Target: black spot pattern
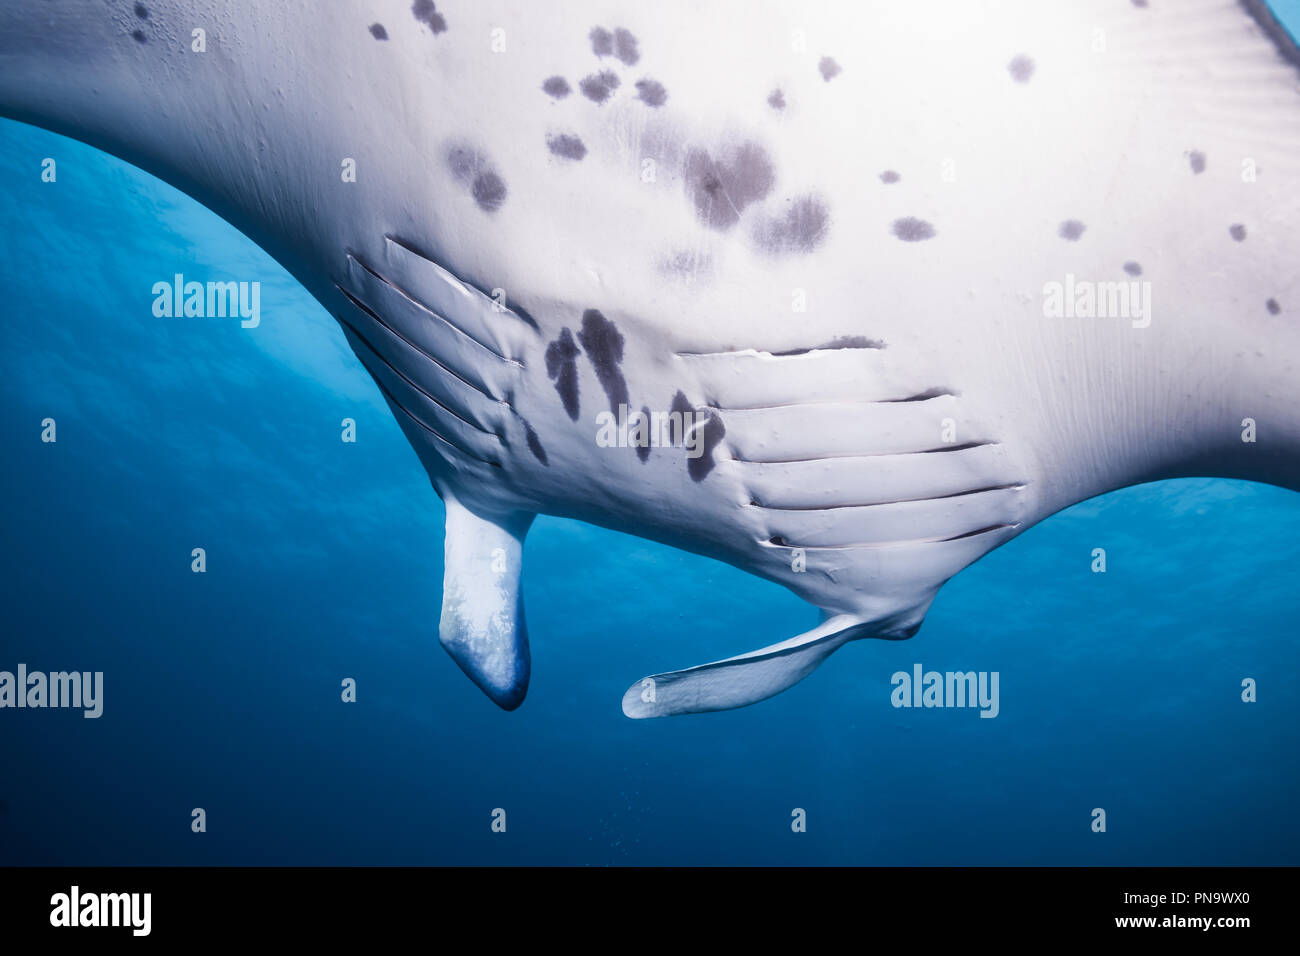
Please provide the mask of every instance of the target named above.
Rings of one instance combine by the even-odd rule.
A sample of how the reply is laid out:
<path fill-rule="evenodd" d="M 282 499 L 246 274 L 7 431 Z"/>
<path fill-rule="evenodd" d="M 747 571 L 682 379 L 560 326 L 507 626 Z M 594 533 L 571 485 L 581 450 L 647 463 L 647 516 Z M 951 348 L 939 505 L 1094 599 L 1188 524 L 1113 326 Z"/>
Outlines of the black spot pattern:
<path fill-rule="evenodd" d="M 370 33 L 375 39 L 383 41 L 388 40 L 388 35 L 386 30 L 382 24 L 374 23 L 368 28 Z"/>
<path fill-rule="evenodd" d="M 1200 175 L 1206 168 L 1206 157 L 1204 153 L 1199 151 L 1191 151 L 1189 154 L 1189 162 L 1192 173 Z"/>
<path fill-rule="evenodd" d="M 635 65 L 640 59 L 637 39 L 631 32 L 623 28 L 617 28 L 614 33 L 614 54 L 624 64 L 630 66 Z"/>
<path fill-rule="evenodd" d="M 494 212 L 503 205 L 506 197 L 506 187 L 504 182 L 497 173 L 489 171 L 477 175 L 473 182 L 471 192 L 477 204 L 485 211 Z"/>
<path fill-rule="evenodd" d="M 556 74 L 546 79 L 542 85 L 543 91 L 549 95 L 557 99 L 561 99 L 568 96 L 571 91 L 569 84 L 565 78 Z"/>
<path fill-rule="evenodd" d="M 1135 277 L 1141 276 L 1143 272 L 1141 265 L 1134 261 L 1129 261 L 1123 264 L 1123 270 L 1129 275 Z"/>
<path fill-rule="evenodd" d="M 456 145 L 449 149 L 447 155 L 448 166 L 456 180 L 466 187 L 478 206 L 486 212 L 495 212 L 504 204 L 507 194 L 505 182 L 486 157 L 470 146 Z"/>
<path fill-rule="evenodd" d="M 1232 240 L 1239 242 L 1244 241 L 1246 237 L 1246 227 L 1242 224 L 1233 224 L 1229 230 Z"/>
<path fill-rule="evenodd" d="M 1273 315 L 1280 314 L 1281 308 L 1276 299 L 1271 298 L 1266 301 L 1266 307 L 1269 313 Z"/>
<path fill-rule="evenodd" d="M 685 415 L 693 414 L 694 410 L 692 406 L 682 391 L 678 390 L 675 394 L 670 405 L 670 412 Z"/>
<path fill-rule="evenodd" d="M 457 180 L 463 183 L 469 183 L 478 170 L 487 162 L 485 158 L 471 147 L 458 145 L 450 148 L 447 154 L 447 161 L 450 169 Z"/>
<path fill-rule="evenodd" d="M 137 42 L 142 44 L 147 43 L 147 38 L 143 30 L 137 29 L 131 32 L 132 38 Z"/>
<path fill-rule="evenodd" d="M 547 136 L 547 144 L 551 153 L 569 159 L 579 161 L 583 159 L 587 153 L 587 149 L 580 138 L 574 135 L 564 134 Z"/>
<path fill-rule="evenodd" d="M 674 396 L 669 411 L 681 415 L 684 426 L 682 435 L 674 435 L 673 444 L 685 446 L 685 433 L 692 422 L 697 429 L 701 429 L 701 454 L 697 458 L 686 457 L 688 474 L 694 482 L 701 482 L 714 468 L 713 452 L 725 435 L 725 427 L 720 417 L 714 409 L 695 409 L 680 389 Z"/>
<path fill-rule="evenodd" d="M 882 172 L 879 177 L 882 183 L 889 184 L 893 184 L 899 182 L 901 178 L 900 174 L 892 170 L 887 170 Z"/>
<path fill-rule="evenodd" d="M 411 9 L 416 20 L 426 25 L 435 35 L 447 31 L 447 24 L 445 18 L 437 12 L 433 0 L 414 0 Z"/>
<path fill-rule="evenodd" d="M 581 330 L 578 335 L 578 340 L 593 366 L 598 380 L 608 397 L 611 410 L 617 415 L 620 405 L 629 405 L 629 394 L 627 384 L 619 366 L 623 358 L 624 338 L 613 323 L 596 309 L 588 309 L 583 313 Z"/>
<path fill-rule="evenodd" d="M 685 172 L 686 184 L 699 218 L 713 229 L 726 230 L 735 225 L 746 206 L 766 197 L 776 180 L 772 163 L 763 148 L 755 143 L 749 142 L 730 149 L 719 159 L 712 158 L 706 150 L 692 149 L 687 154 Z"/>
<path fill-rule="evenodd" d="M 904 217 L 894 221 L 892 225 L 892 233 L 901 240 L 907 242 L 914 242 L 927 240 L 936 236 L 936 231 L 932 224 L 924 220 L 914 217 Z"/>
<path fill-rule="evenodd" d="M 579 82 L 579 88 L 586 97 L 597 104 L 604 103 L 620 85 L 620 81 L 617 75 L 610 71 L 602 71 L 601 73 L 589 75 Z"/>
<path fill-rule="evenodd" d="M 1058 232 L 1060 237 L 1069 241 L 1077 241 L 1082 235 L 1086 228 L 1085 224 L 1077 220 L 1066 220 L 1060 224 Z"/>
<path fill-rule="evenodd" d="M 595 55 L 601 57 L 610 55 L 614 48 L 614 41 L 613 36 L 607 29 L 598 26 L 592 28 L 589 34 L 592 50 Z"/>
<path fill-rule="evenodd" d="M 567 327 L 562 329 L 558 337 L 548 344 L 545 354 L 545 361 L 548 377 L 554 381 L 556 390 L 560 397 L 564 408 L 571 420 L 577 421 L 580 412 L 576 357 L 580 354 L 570 331 Z"/>
<path fill-rule="evenodd" d="M 820 59 L 818 65 L 818 69 L 824 81 L 828 82 L 842 72 L 842 67 L 831 57 L 825 56 Z"/>
<path fill-rule="evenodd" d="M 149 12 L 143 3 L 136 2 L 133 9 L 135 16 L 140 19 L 145 20 L 149 18 Z"/>
<path fill-rule="evenodd" d="M 658 108 L 663 105 L 667 98 L 667 91 L 660 82 L 647 78 L 636 82 L 635 86 L 640 100 L 649 106 Z"/>
<path fill-rule="evenodd" d="M 648 460 L 652 446 L 648 443 L 636 445 L 636 454 L 643 465 Z M 643 406 L 642 413 L 645 422 L 649 423 L 651 414 L 648 406 Z"/>
<path fill-rule="evenodd" d="M 773 90 L 767 98 L 768 105 L 774 109 L 779 110 L 784 110 L 786 106 L 786 102 L 783 91 L 779 88 Z"/>
<path fill-rule="evenodd" d="M 702 454 L 698 457 L 687 457 L 688 474 L 693 481 L 700 482 L 715 468 L 713 452 L 726 434 L 725 426 L 717 411 L 710 409 L 705 409 L 697 413 L 707 417 L 705 423 L 696 427 L 702 429 Z"/>
<path fill-rule="evenodd" d="M 1035 70 L 1035 64 L 1033 60 L 1024 54 L 1015 56 L 1008 64 L 1008 70 L 1013 80 L 1017 83 L 1024 84 L 1029 82 Z"/>
<path fill-rule="evenodd" d="M 545 466 L 549 465 L 548 456 L 536 433 L 529 423 L 525 420 L 523 423 L 525 429 L 527 446 L 537 460 Z"/>
<path fill-rule="evenodd" d="M 760 222 L 755 234 L 755 239 L 761 248 L 771 253 L 810 252 L 822 242 L 828 230 L 829 214 L 825 203 L 817 196 L 804 196 L 793 199 L 783 217 L 768 219 Z"/>

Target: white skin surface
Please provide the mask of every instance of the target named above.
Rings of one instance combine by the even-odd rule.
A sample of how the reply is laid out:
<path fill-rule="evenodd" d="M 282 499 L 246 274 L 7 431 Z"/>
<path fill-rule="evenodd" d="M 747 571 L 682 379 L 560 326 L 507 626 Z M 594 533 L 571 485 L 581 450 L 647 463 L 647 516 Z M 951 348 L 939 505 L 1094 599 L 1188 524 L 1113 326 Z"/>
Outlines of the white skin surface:
<path fill-rule="evenodd" d="M 949 576 L 1056 510 L 1093 495 L 1160 476 L 1225 475 L 1300 487 L 1300 417 L 1295 412 L 1300 310 L 1300 97 L 1296 70 L 1239 4 L 1007 3 L 789 4 L 437 3 L 447 29 L 435 34 L 405 0 L 356 4 L 162 2 L 89 5 L 59 0 L 0 9 L 0 112 L 56 129 L 123 156 L 190 193 L 248 233 L 384 356 L 385 366 L 352 334 L 359 355 L 406 409 L 474 455 L 467 457 L 395 409 L 438 489 L 486 521 L 523 529 L 536 511 L 577 517 L 713 555 L 785 584 L 860 636 L 909 635 Z M 679 391 L 692 409 L 714 408 L 726 428 L 700 481 L 689 475 L 682 449 L 600 448 L 596 415 L 612 404 L 586 346 L 575 356 L 579 417 L 571 420 L 547 370 L 546 349 L 594 309 L 617 329 L 629 404 L 666 412 Z M 470 647 L 492 630 L 481 683 L 510 683 L 498 622 L 514 620 L 518 580 L 475 584 L 474 522 L 448 546 L 448 587 L 476 606 L 443 641 Z M 1149 326 L 1122 318 L 1045 318 L 1045 283 L 1130 281 L 1124 263 L 1139 262 L 1153 302 Z M 719 206 L 699 207 L 699 155 L 739 165 L 744 148 L 762 157 L 759 191 L 723 172 Z M 806 248 L 764 248 L 775 224 L 810 203 L 827 215 Z M 786 686 L 777 678 L 740 693 L 693 689 L 698 710 L 747 702 Z M 592 51 L 595 26 L 636 35 L 636 63 Z M 580 81 L 608 70 L 620 86 L 600 105 L 583 94 Z M 440 368 L 362 314 L 340 288 L 441 361 Z M 527 309 L 536 331 L 452 277 Z M 559 135 L 582 140 L 582 159 L 557 156 L 547 145 Z M 485 208 L 473 191 L 485 172 L 505 187 Z M 659 107 L 639 100 L 636 82 L 651 79 L 668 93 Z M 541 84 L 558 74 L 572 91 L 556 99 Z M 207 53 L 190 51 L 193 28 L 207 30 Z M 1241 442 L 1243 418 L 1258 422 L 1258 442 Z M 545 465 L 529 449 L 524 422 L 545 451 Z M 343 158 L 356 160 L 357 182 L 341 180 Z M 454 331 L 413 303 L 439 307 Z M 846 339 L 879 347 L 817 349 Z"/>

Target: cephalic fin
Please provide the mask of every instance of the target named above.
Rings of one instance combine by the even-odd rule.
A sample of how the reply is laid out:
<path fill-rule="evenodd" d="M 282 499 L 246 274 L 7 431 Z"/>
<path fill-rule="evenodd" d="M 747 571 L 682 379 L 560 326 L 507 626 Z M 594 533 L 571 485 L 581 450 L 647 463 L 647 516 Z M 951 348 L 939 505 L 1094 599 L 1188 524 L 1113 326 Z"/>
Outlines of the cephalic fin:
<path fill-rule="evenodd" d="M 623 714 L 635 719 L 724 710 L 745 706 L 773 696 L 803 679 L 844 643 L 864 635 L 870 626 L 857 618 L 845 615 L 829 616 L 816 628 L 780 643 L 731 658 L 682 670 L 654 675 L 641 680 L 628 689 L 622 700 Z"/>
<path fill-rule="evenodd" d="M 478 515 L 452 497 L 446 496 L 445 571 L 439 640 L 461 669 L 497 704 L 508 711 L 520 706 L 526 694 L 530 675 L 530 659 L 521 588 L 522 544 L 534 515 L 523 513 L 489 519 Z"/>

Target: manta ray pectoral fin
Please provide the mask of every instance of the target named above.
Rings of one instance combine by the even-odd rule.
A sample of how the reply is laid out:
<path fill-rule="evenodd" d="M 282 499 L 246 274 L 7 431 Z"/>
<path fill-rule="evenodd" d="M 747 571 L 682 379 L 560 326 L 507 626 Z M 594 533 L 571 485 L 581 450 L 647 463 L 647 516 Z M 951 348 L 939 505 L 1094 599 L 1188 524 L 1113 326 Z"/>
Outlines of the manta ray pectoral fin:
<path fill-rule="evenodd" d="M 715 711 L 742 707 L 773 696 L 803 679 L 844 643 L 864 635 L 869 626 L 853 616 L 830 616 L 814 629 L 783 642 L 735 657 L 682 670 L 648 676 L 630 687 L 623 697 L 622 706 L 625 715 L 635 719 Z"/>
<path fill-rule="evenodd" d="M 534 515 L 517 514 L 494 520 L 483 518 L 449 495 L 446 499 L 446 526 L 444 589 L 439 632 L 439 641 L 465 673 L 497 704 L 508 711 L 518 707 L 526 695 L 530 671 L 530 660 L 521 589 L 522 543 Z"/>

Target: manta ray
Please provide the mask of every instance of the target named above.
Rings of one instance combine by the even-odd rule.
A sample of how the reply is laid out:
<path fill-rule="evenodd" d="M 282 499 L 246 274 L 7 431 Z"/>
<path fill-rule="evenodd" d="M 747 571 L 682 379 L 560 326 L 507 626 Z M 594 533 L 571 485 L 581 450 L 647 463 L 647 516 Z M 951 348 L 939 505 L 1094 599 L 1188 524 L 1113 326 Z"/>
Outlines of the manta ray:
<path fill-rule="evenodd" d="M 1300 49 L 1261 0 L 936 0 L 893 2 L 378 0 L 310 3 L 243 0 L 13 0 L 0 8 L 0 114 L 69 135 L 125 159 L 198 199 L 275 257 L 334 316 L 422 462 L 447 511 L 440 643 L 491 700 L 510 710 L 525 698 L 530 662 L 521 587 L 524 536 L 538 513 L 574 518 L 706 555 L 783 585 L 821 611 L 816 628 L 740 656 L 641 679 L 621 701 L 630 718 L 722 710 L 761 701 L 799 681 L 850 639 L 912 637 L 947 579 L 1061 508 L 1125 486 L 1184 475 L 1249 479 L 1300 490 Z"/>

